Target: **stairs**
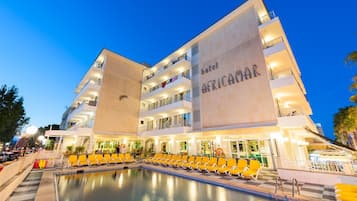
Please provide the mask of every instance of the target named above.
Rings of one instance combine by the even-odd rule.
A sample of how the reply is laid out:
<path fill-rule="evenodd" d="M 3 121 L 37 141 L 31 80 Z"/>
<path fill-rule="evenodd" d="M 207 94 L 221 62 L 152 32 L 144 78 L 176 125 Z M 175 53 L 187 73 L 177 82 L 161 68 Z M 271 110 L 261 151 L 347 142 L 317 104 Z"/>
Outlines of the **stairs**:
<path fill-rule="evenodd" d="M 263 169 L 265 168 L 261 169 L 261 170 L 258 177 L 259 180 L 271 181 L 275 181 L 275 180 L 278 176 L 278 172 L 276 170 L 268 169 Z"/>
<path fill-rule="evenodd" d="M 41 179 L 42 175 L 42 171 L 31 171 L 27 177 L 25 179 L 15 190 L 11 195 L 7 201 L 34 201 Z"/>

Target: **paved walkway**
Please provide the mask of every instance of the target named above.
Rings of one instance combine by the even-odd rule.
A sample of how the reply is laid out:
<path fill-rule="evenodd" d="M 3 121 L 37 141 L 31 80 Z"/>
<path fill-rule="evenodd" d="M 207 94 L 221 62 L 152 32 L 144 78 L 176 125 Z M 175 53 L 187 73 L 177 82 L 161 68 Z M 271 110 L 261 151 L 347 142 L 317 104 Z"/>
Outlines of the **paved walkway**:
<path fill-rule="evenodd" d="M 41 179 L 42 175 L 42 171 L 32 170 L 22 183 L 17 187 L 8 200 L 9 201 L 34 201 Z"/>
<path fill-rule="evenodd" d="M 275 190 L 275 181 L 277 174 L 272 171 L 264 171 L 258 180 L 248 180 L 240 179 L 236 177 L 224 175 L 217 175 L 213 173 L 203 173 L 193 170 L 184 170 L 180 168 L 176 168 L 164 167 L 158 165 L 154 165 L 142 164 L 145 166 L 150 166 L 158 169 L 177 172 L 176 173 L 194 177 L 197 178 L 206 178 L 210 180 L 225 184 L 227 184 L 244 188 L 249 187 L 253 187 L 250 189 L 254 190 L 261 191 L 260 190 L 274 194 Z M 299 182 L 300 190 L 300 196 L 298 196 L 298 200 L 300 198 L 315 200 L 333 201 L 337 199 L 335 199 L 335 192 L 333 186 L 326 186 L 317 184 L 307 183 L 303 183 Z M 281 195 L 291 197 L 292 193 L 292 181 L 283 180 L 283 190 L 279 189 L 278 192 Z"/>

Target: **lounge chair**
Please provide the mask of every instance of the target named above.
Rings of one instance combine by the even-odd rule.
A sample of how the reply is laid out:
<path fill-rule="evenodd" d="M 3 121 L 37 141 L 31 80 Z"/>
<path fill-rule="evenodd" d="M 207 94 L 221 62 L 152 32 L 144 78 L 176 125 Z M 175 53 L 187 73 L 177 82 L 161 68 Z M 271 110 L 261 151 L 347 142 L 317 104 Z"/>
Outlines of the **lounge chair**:
<path fill-rule="evenodd" d="M 198 170 L 201 171 L 206 171 L 208 172 L 207 168 L 210 167 L 215 166 L 217 162 L 217 158 L 215 157 L 211 157 L 208 162 L 204 162 L 204 160 L 201 164 L 201 165 L 198 166 Z"/>
<path fill-rule="evenodd" d="M 357 195 L 357 185 L 349 184 L 343 184 L 339 183 L 341 184 L 336 184 L 335 186 L 336 200 L 347 201 L 356 201 Z"/>
<path fill-rule="evenodd" d="M 165 165 L 167 162 L 168 161 L 172 159 L 173 155 L 171 154 L 168 155 L 161 160 L 160 160 L 159 164 L 161 165 Z"/>
<path fill-rule="evenodd" d="M 188 168 L 192 170 L 198 169 L 198 166 L 202 163 L 208 162 L 209 158 L 208 160 L 208 157 L 198 157 L 200 156 L 196 157 L 195 162 Z"/>
<path fill-rule="evenodd" d="M 115 163 L 111 156 L 109 155 L 111 154 L 104 154 L 104 158 L 106 161 L 106 162 L 110 164 L 114 164 Z"/>
<path fill-rule="evenodd" d="M 255 179 L 255 181 L 258 177 L 261 167 L 260 162 L 257 160 L 250 160 L 249 164 L 249 168 L 240 175 L 244 178 L 251 179 Z"/>
<path fill-rule="evenodd" d="M 78 165 L 81 166 L 88 166 L 87 156 L 84 154 L 82 156 L 81 154 L 78 158 Z"/>
<path fill-rule="evenodd" d="M 188 169 L 194 164 L 195 160 L 196 157 L 194 156 L 190 156 L 190 157 L 187 162 L 182 162 L 184 163 L 180 164 L 180 168 L 181 167 L 184 169 Z"/>
<path fill-rule="evenodd" d="M 176 160 L 176 155 L 169 155 L 169 158 L 165 160 L 161 163 L 161 165 L 166 166 L 170 165 L 168 164 L 171 163 L 171 162 Z"/>
<path fill-rule="evenodd" d="M 112 157 L 112 162 L 116 164 L 124 162 L 121 160 L 123 159 L 120 159 L 118 154 L 112 154 L 111 159 Z"/>
<path fill-rule="evenodd" d="M 129 163 L 135 162 L 135 159 L 132 158 L 130 154 L 131 153 L 126 153 L 124 158 L 124 162 Z"/>
<path fill-rule="evenodd" d="M 248 168 L 248 165 L 247 160 L 243 159 L 239 159 L 238 162 L 237 166 L 232 168 L 229 172 L 229 175 L 240 176 L 242 173 L 243 172 Z"/>
<path fill-rule="evenodd" d="M 162 155 L 158 153 L 157 152 L 154 156 L 143 160 L 145 163 L 152 163 L 153 160 L 158 158 Z"/>
<path fill-rule="evenodd" d="M 102 154 L 96 154 L 95 157 L 97 161 L 97 163 L 98 165 L 107 164 L 107 161 L 104 159 Z"/>
<path fill-rule="evenodd" d="M 228 174 L 231 169 L 236 166 L 236 159 L 232 158 L 230 158 L 227 163 L 227 165 L 223 166 L 218 168 L 216 172 L 218 174 Z"/>
<path fill-rule="evenodd" d="M 165 159 L 166 159 L 167 155 L 165 154 L 160 154 L 162 155 L 157 158 L 152 160 L 152 163 L 155 164 L 160 164 L 161 161 Z"/>
<path fill-rule="evenodd" d="M 227 161 L 226 160 L 225 158 L 219 158 L 217 163 L 215 163 L 212 165 L 207 167 L 206 170 L 208 172 L 214 172 L 216 173 L 218 169 L 218 168 L 222 168 L 222 167 L 226 166 Z"/>
<path fill-rule="evenodd" d="M 187 155 L 183 155 L 180 160 L 177 160 L 174 164 L 173 162 L 172 167 L 180 167 L 185 163 L 187 162 L 188 156 Z"/>
<path fill-rule="evenodd" d="M 90 166 L 94 165 L 98 165 L 97 160 L 95 156 L 95 154 L 91 154 L 89 156 L 88 154 L 88 159 L 89 165 L 92 165 Z"/>
<path fill-rule="evenodd" d="M 181 160 L 182 156 L 180 155 L 175 155 L 172 160 L 171 159 L 168 163 L 167 161 L 167 166 L 169 166 L 174 167 L 174 166 L 177 162 Z"/>
<path fill-rule="evenodd" d="M 78 166 L 78 159 L 77 155 L 70 155 L 68 159 L 68 164 L 71 168 L 72 167 Z"/>

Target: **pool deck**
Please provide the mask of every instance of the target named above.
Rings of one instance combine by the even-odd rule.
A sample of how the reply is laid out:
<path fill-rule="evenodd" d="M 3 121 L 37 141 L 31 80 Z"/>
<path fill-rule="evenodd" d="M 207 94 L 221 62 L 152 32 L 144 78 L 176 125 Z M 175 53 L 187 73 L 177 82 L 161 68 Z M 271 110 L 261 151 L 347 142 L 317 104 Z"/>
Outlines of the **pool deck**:
<path fill-rule="evenodd" d="M 44 170 L 38 191 L 37 192 L 35 200 L 38 201 L 56 201 L 55 182 L 54 174 L 72 174 L 78 171 L 91 172 L 116 170 L 120 169 L 141 167 L 157 171 L 198 181 L 212 184 L 249 193 L 260 195 L 273 199 L 286 200 L 294 200 L 319 201 L 324 200 L 326 201 L 335 200 L 335 195 L 333 187 L 313 184 L 299 184 L 301 194 L 294 197 L 291 196 L 292 193 L 291 188 L 291 182 L 285 181 L 283 185 L 283 192 L 280 188 L 275 195 L 275 186 L 274 181 L 261 179 L 257 180 L 248 180 L 238 179 L 237 177 L 203 173 L 196 171 L 186 170 L 179 168 L 163 167 L 163 166 L 141 163 L 133 163 L 131 164 L 107 165 L 101 166 L 85 167 Z"/>

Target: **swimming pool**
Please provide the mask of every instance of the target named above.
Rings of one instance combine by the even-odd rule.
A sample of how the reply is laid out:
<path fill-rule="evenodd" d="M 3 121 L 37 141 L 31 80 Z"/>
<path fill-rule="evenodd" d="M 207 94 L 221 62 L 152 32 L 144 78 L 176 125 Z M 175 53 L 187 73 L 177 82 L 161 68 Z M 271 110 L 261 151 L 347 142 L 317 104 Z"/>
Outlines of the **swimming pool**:
<path fill-rule="evenodd" d="M 240 192 L 209 184 L 199 182 L 161 173 L 146 169 L 137 168 L 133 169 L 126 169 L 113 171 L 79 174 L 58 176 L 58 193 L 59 201 L 108 201 L 120 200 L 123 201 L 199 201 L 228 201 L 232 200 L 247 201 L 264 201 L 268 199 L 253 195 Z"/>

